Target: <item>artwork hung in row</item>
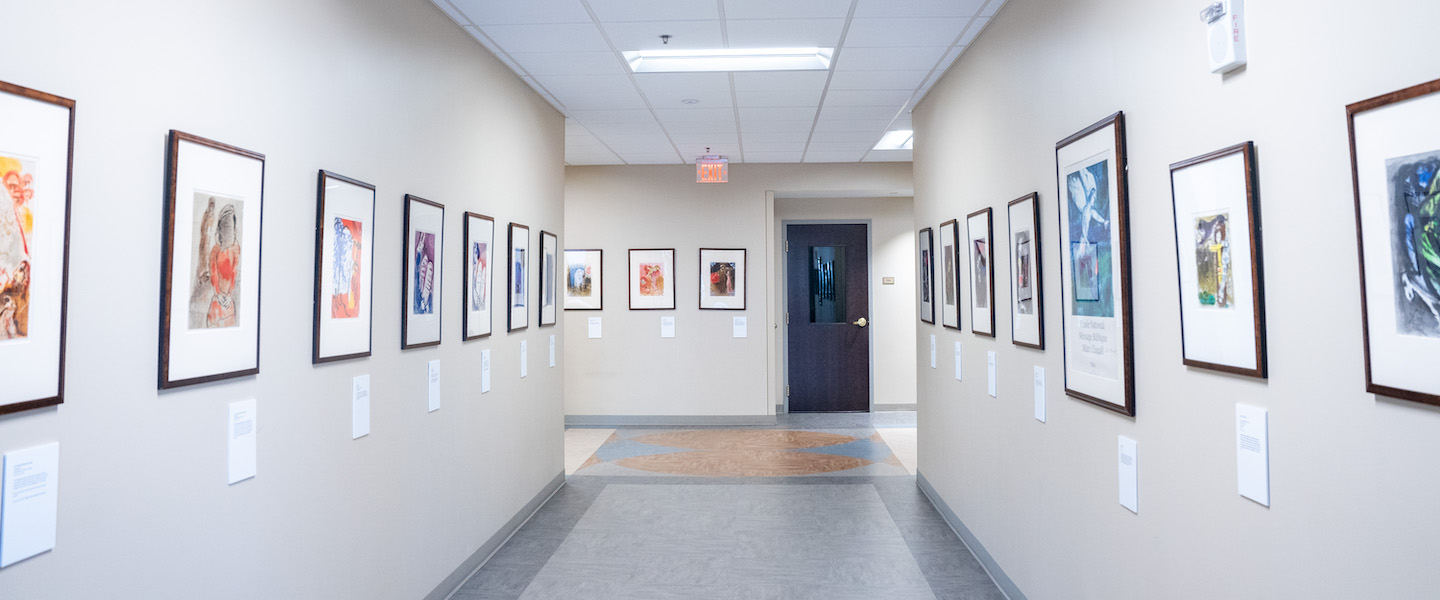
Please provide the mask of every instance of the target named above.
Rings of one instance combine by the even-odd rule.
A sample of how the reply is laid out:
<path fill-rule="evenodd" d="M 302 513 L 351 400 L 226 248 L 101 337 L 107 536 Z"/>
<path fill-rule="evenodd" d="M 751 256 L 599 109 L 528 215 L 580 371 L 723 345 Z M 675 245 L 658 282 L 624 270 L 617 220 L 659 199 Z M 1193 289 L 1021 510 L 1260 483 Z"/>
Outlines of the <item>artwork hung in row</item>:
<path fill-rule="evenodd" d="M 566 249 L 565 254 L 565 310 L 603 310 L 603 251 L 599 249 Z"/>
<path fill-rule="evenodd" d="M 1365 337 L 1367 392 L 1440 406 L 1440 380 L 1434 367 L 1440 363 L 1440 176 L 1440 79 L 1347 106 L 1361 266 L 1362 319 Z"/>
<path fill-rule="evenodd" d="M 555 325 L 556 321 L 558 274 L 557 268 L 559 256 L 558 237 L 554 234 L 542 230 L 540 234 L 541 248 L 538 292 L 541 297 L 539 326 Z"/>
<path fill-rule="evenodd" d="M 958 330 L 961 329 L 960 293 L 963 269 L 962 265 L 963 257 L 958 238 L 958 220 L 950 220 L 940 225 L 939 244 L 939 258 L 935 262 L 940 268 L 938 292 L 941 310 L 941 323 L 944 327 Z"/>
<path fill-rule="evenodd" d="M 406 349 L 434 346 L 441 344 L 441 303 L 442 295 L 444 206 L 407 193 L 405 200 L 404 252 L 402 263 L 402 290 L 401 348 Z"/>
<path fill-rule="evenodd" d="M 259 298 L 264 155 L 174 130 L 169 135 L 165 239 L 162 277 L 159 388 L 172 388 L 259 373 Z"/>
<path fill-rule="evenodd" d="M 988 207 L 967 215 L 968 242 L 967 246 L 971 277 L 971 294 L 972 332 L 981 336 L 995 337 L 994 283 L 993 264 L 993 239 L 992 209 Z"/>
<path fill-rule="evenodd" d="M 630 249 L 629 254 L 629 309 L 634 310 L 667 310 L 676 308 L 674 284 L 674 248 L 670 249 Z"/>
<path fill-rule="evenodd" d="M 63 403 L 69 218 L 75 101 L 0 81 L 0 130 L 5 132 L 0 152 L 0 175 L 6 191 L 0 203 L 0 380 L 0 414 Z"/>
<path fill-rule="evenodd" d="M 1041 290 L 1040 241 L 1038 194 L 1033 193 L 1010 202 L 1007 207 L 1009 231 L 1007 243 L 1010 261 L 1011 314 L 1012 342 L 1016 345 L 1040 350 L 1044 349 L 1043 295 Z"/>
<path fill-rule="evenodd" d="M 493 327 L 492 313 L 493 299 L 492 272 L 495 231 L 493 218 L 479 213 L 465 212 L 464 245 L 466 260 L 463 279 L 464 299 L 464 309 L 462 313 L 463 340 L 477 339 L 491 335 Z"/>
<path fill-rule="evenodd" d="M 316 239 L 316 257 L 312 364 L 370 356 L 372 347 L 372 300 L 374 265 L 373 261 L 376 190 L 373 185 L 321 169 L 318 176 Z"/>
<path fill-rule="evenodd" d="M 1060 227 L 1065 385 L 1066 394 L 1118 413 L 1134 416 L 1135 410 L 1132 322 L 1129 285 L 1128 216 L 1124 117 L 1118 112 L 1057 143 L 1056 150 L 1059 223 Z"/>
<path fill-rule="evenodd" d="M 1183 360 L 1185 365 L 1262 378 L 1267 376 L 1265 330 L 1256 174 L 1253 143 L 1246 142 L 1171 165 L 1172 200 L 1177 248 Z"/>
<path fill-rule="evenodd" d="M 507 331 L 518 331 L 528 328 L 529 306 L 530 302 L 526 280 L 528 275 L 529 227 L 515 223 L 510 223 L 508 233 L 508 252 L 509 262 L 507 287 L 508 291 L 507 314 Z"/>
<path fill-rule="evenodd" d="M 928 227 L 919 230 L 919 281 L 921 305 L 920 310 L 920 318 L 923 322 L 934 324 L 935 316 L 933 292 L 933 270 L 934 239 L 932 230 Z"/>
<path fill-rule="evenodd" d="M 746 306 L 746 249 L 723 249 L 701 248 L 699 252 L 700 259 L 699 280 L 699 308 L 719 310 L 744 310 Z"/>

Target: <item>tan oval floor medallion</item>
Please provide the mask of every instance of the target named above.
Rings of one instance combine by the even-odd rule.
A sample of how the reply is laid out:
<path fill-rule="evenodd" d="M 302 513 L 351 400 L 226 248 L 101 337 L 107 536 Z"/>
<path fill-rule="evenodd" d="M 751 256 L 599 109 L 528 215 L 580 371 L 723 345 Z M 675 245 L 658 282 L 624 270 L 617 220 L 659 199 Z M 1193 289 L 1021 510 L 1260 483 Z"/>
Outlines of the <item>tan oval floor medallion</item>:
<path fill-rule="evenodd" d="M 848 456 L 790 451 L 836 445 L 857 441 L 856 437 L 821 432 L 777 430 L 697 430 L 665 432 L 635 437 L 632 441 L 652 445 L 695 450 L 633 457 L 614 461 L 618 466 L 659 473 L 695 476 L 782 476 L 815 474 L 847 470 L 869 465 L 872 461 Z"/>

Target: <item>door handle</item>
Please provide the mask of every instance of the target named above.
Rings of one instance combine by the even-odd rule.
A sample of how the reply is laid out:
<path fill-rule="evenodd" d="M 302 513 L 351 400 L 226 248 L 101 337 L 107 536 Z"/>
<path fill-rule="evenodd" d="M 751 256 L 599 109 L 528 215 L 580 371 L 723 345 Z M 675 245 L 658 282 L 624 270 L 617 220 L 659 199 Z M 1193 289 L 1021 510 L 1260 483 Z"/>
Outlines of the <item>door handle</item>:
<path fill-rule="evenodd" d="M 861 317 L 856 321 L 853 324 L 858 326 L 862 328 L 866 327 L 868 325 L 868 321 L 865 317 Z"/>

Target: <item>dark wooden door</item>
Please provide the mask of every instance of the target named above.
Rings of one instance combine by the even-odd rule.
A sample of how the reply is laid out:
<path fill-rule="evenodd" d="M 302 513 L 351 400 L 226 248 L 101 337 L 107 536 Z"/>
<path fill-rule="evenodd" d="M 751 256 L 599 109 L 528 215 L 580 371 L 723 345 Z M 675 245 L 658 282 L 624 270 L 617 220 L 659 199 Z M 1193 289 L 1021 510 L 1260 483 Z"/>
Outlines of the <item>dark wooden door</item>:
<path fill-rule="evenodd" d="M 868 326 L 869 254 L 867 225 L 787 225 L 787 321 L 789 392 L 789 411 L 794 412 L 839 411 L 870 411 L 870 339 Z"/>

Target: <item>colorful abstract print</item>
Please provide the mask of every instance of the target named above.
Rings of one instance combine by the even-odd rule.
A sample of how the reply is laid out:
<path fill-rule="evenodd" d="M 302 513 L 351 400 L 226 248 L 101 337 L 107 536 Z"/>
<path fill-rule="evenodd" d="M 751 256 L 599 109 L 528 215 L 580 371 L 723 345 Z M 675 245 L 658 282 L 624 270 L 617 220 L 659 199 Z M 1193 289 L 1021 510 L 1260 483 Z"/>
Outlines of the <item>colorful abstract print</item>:
<path fill-rule="evenodd" d="M 1233 273 L 1229 232 L 1230 220 L 1228 213 L 1196 218 L 1196 243 L 1195 248 L 1198 301 L 1202 307 L 1222 309 L 1226 309 L 1235 307 Z"/>
<path fill-rule="evenodd" d="M 1077 316 L 1112 317 L 1115 313 L 1112 268 L 1111 224 L 1109 198 L 1108 159 L 1067 174 L 1067 221 L 1070 244 L 1070 258 L 1072 270 L 1072 294 L 1071 313 Z"/>
<path fill-rule="evenodd" d="M 239 327 L 241 319 L 241 311 L 242 219 L 244 202 L 240 199 L 228 198 L 196 191 L 193 201 L 194 205 L 192 232 L 196 241 L 192 258 L 193 269 L 188 323 L 190 329 L 207 329 Z"/>
<path fill-rule="evenodd" d="M 31 281 L 33 267 L 30 249 L 33 245 L 34 216 L 33 212 L 35 161 L 0 154 L 0 175 L 5 187 L 5 201 L 0 202 L 0 340 L 22 339 L 27 337 Z"/>
<path fill-rule="evenodd" d="M 335 217 L 333 222 L 334 234 L 334 257 L 332 267 L 332 275 L 333 285 L 331 307 L 331 319 L 347 319 L 358 318 L 360 313 L 362 224 L 358 221 Z"/>
<path fill-rule="evenodd" d="M 423 231 L 416 231 L 414 243 L 412 302 L 411 311 L 413 315 L 430 315 L 435 314 L 434 294 L 435 266 L 435 233 Z"/>
<path fill-rule="evenodd" d="M 1390 220 L 1389 224 L 1393 260 L 1397 334 L 1440 339 L 1440 178 L 1436 175 L 1440 167 L 1440 150 L 1387 160 L 1386 166 L 1389 188 Z"/>

